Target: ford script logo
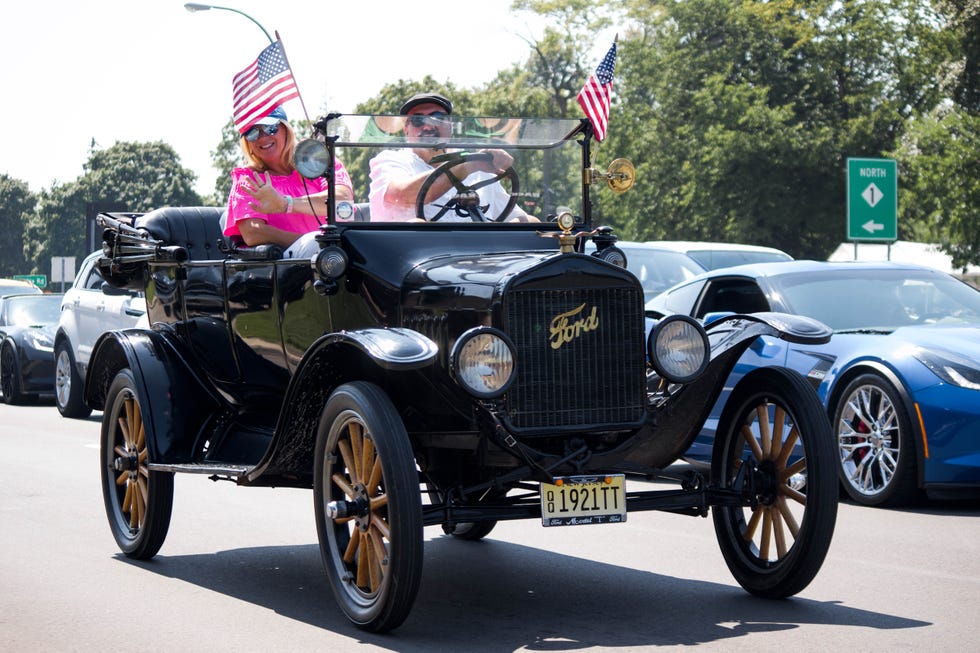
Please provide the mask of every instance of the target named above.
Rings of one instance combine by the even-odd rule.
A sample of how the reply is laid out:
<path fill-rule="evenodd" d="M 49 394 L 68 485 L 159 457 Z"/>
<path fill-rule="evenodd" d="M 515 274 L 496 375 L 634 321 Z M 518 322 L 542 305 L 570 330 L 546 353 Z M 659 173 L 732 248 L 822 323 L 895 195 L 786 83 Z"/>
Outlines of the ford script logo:
<path fill-rule="evenodd" d="M 550 344 L 553 349 L 558 349 L 584 333 L 597 329 L 599 325 L 596 306 L 592 308 L 591 313 L 586 316 L 583 315 L 587 304 L 583 304 L 572 310 L 558 315 L 553 318 L 550 325 Z"/>

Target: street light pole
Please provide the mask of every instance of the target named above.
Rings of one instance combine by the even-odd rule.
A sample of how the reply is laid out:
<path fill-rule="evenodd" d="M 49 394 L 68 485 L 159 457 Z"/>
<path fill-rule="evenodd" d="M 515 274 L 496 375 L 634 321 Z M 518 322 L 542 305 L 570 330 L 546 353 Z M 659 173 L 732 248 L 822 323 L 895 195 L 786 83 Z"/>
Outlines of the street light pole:
<path fill-rule="evenodd" d="M 183 6 L 190 12 L 203 11 L 213 9 L 230 11 L 242 15 L 251 21 L 260 28 L 271 44 L 274 41 L 267 31 L 256 19 L 241 11 L 233 8 L 227 7 L 195 3 L 187 3 Z"/>

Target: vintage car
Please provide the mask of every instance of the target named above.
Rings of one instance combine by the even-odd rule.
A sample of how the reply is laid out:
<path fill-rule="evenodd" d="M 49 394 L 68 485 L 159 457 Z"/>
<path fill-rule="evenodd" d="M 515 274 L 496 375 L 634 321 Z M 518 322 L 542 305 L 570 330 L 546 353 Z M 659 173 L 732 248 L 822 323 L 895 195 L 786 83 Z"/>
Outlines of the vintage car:
<path fill-rule="evenodd" d="M 803 590 L 821 568 L 836 523 L 837 491 L 832 435 L 814 390 L 798 373 L 777 367 L 755 370 L 734 388 L 719 427 L 710 475 L 673 465 L 697 435 L 740 354 L 763 334 L 801 343 L 825 343 L 831 332 L 816 320 L 773 313 L 731 317 L 704 328 L 690 316 L 674 316 L 647 326 L 640 281 L 627 270 L 611 229 L 595 224 L 593 193 L 628 190 L 635 173 L 630 163 L 617 159 L 604 172 L 595 166 L 591 127 L 587 120 L 454 118 L 451 138 L 410 140 L 401 129 L 403 116 L 330 115 L 316 121 L 313 137 L 297 146 L 296 165 L 306 177 L 331 174 L 338 155 L 356 176 L 381 149 L 437 147 L 446 151 L 415 204 L 422 216 L 424 192 L 434 179 L 488 147 L 507 149 L 515 164 L 499 175 L 514 201 L 496 216 L 481 205 L 477 186 L 450 174 L 456 192 L 433 221 L 379 222 L 366 205 L 330 204 L 311 259 L 284 258 L 276 246 L 245 247 L 222 237 L 221 207 L 160 208 L 145 214 L 104 214 L 103 277 L 116 286 L 145 291 L 150 328 L 107 332 L 94 347 L 85 384 L 86 404 L 103 412 L 100 463 L 105 506 L 112 533 L 125 556 L 142 560 L 156 555 L 169 529 L 175 473 L 198 473 L 244 486 L 313 488 L 317 531 L 326 573 L 340 608 L 352 622 L 369 631 L 391 630 L 408 617 L 421 581 L 424 527 L 439 526 L 450 536 L 472 540 L 485 537 L 502 520 L 535 519 L 544 527 L 625 522 L 633 511 L 657 510 L 706 517 L 710 509 L 722 553 L 736 580 L 755 596 L 783 598 Z M 506 221 L 516 201 L 538 222 Z"/>

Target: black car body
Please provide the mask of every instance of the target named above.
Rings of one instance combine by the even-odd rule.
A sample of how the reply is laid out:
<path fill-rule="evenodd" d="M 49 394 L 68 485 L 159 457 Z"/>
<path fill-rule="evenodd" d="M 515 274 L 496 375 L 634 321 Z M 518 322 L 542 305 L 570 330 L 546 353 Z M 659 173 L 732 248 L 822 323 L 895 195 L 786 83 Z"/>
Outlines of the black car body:
<path fill-rule="evenodd" d="M 592 168 L 588 122 L 482 119 L 459 123 L 448 146 L 460 149 L 511 148 L 526 186 L 510 192 L 537 207 L 538 224 L 486 221 L 459 203 L 452 210 L 467 222 L 391 223 L 338 219 L 367 212 L 338 204 L 317 236 L 321 249 L 312 261 L 281 258 L 275 247 L 242 248 L 222 237 L 220 207 L 163 208 L 144 215 L 104 214 L 106 254 L 99 266 L 111 284 L 145 291 L 150 328 L 106 333 L 95 346 L 85 385 L 87 404 L 103 410 L 102 473 L 107 514 L 118 544 L 131 558 L 153 557 L 167 536 L 175 472 L 201 473 L 245 486 L 313 487 L 323 562 L 339 605 L 353 622 L 372 631 L 394 628 L 408 616 L 421 575 L 422 528 L 437 525 L 458 538 L 481 539 L 501 520 L 540 519 L 543 526 L 625 521 L 628 511 L 658 509 L 705 516 L 712 505 L 721 548 L 737 580 L 752 593 L 775 597 L 799 592 L 815 575 L 829 545 L 837 509 L 830 434 L 814 392 L 796 373 L 765 369 L 745 379 L 736 392 L 710 480 L 695 472 L 669 474 L 677 489 L 651 486 L 693 441 L 739 354 L 761 334 L 821 343 L 829 334 L 820 323 L 784 315 L 734 316 L 705 330 L 689 317 L 669 318 L 646 330 L 641 285 L 622 264 L 611 230 L 593 226 L 590 192 L 602 181 L 619 191 L 633 170 L 619 162 L 606 174 Z M 332 116 L 318 122 L 313 154 L 298 151 L 297 160 L 323 159 L 327 171 L 338 151 L 356 165 L 358 148 L 419 147 L 398 134 L 398 116 Z M 549 197 L 573 188 L 577 204 L 554 215 Z M 743 442 L 743 429 L 761 428 L 764 447 L 753 454 Z M 758 543 L 760 521 L 786 533 L 777 543 Z M 799 438 L 807 456 L 780 456 L 779 442 Z M 582 254 L 589 239 L 597 252 Z"/>
<path fill-rule="evenodd" d="M 54 334 L 60 314 L 61 294 L 24 294 L 20 295 L 8 295 L 0 298 L 0 389 L 5 403 L 17 404 L 36 398 L 40 395 L 52 395 L 54 390 L 54 357 L 53 350 Z"/>

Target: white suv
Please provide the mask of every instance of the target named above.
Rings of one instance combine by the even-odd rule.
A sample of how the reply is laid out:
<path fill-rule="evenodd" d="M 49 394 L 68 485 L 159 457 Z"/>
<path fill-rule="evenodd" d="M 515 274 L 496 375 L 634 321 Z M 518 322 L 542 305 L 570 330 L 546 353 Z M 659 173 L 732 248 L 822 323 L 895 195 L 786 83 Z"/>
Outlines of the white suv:
<path fill-rule="evenodd" d="M 55 395 L 57 408 L 64 417 L 86 418 L 93 410 L 83 402 L 84 382 L 88 363 L 95 343 L 103 332 L 134 327 L 141 318 L 145 319 L 146 307 L 143 295 L 106 285 L 95 263 L 103 252 L 97 250 L 84 259 L 71 287 L 64 295 L 55 341 Z"/>

